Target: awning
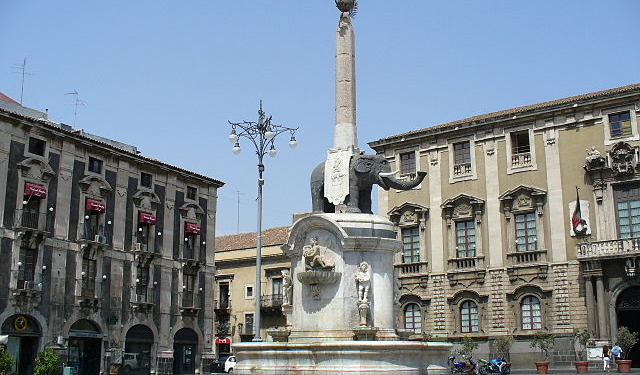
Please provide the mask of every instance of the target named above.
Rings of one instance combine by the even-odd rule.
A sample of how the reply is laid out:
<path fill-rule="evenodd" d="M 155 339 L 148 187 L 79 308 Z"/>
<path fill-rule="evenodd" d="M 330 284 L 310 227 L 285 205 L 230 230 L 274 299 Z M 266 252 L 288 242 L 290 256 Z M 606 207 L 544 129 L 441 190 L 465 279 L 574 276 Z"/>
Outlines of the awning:
<path fill-rule="evenodd" d="M 141 223 L 155 224 L 156 222 L 156 218 L 153 214 L 144 212 L 139 212 L 138 218 L 138 222 Z"/>
<path fill-rule="evenodd" d="M 190 233 L 199 234 L 201 233 L 200 226 L 199 224 L 195 223 L 191 223 L 187 222 L 186 224 L 185 222 L 185 233 Z"/>
<path fill-rule="evenodd" d="M 27 182 L 25 182 L 24 191 L 24 195 L 35 196 L 41 198 L 46 198 L 47 194 L 47 191 L 45 186 L 35 184 Z"/>
<path fill-rule="evenodd" d="M 86 200 L 86 207 L 85 205 L 86 210 L 90 211 L 105 212 L 105 205 L 103 202 L 96 200 L 88 198 Z"/>
<path fill-rule="evenodd" d="M 215 340 L 215 344 L 231 344 L 231 338 L 216 338 Z"/>

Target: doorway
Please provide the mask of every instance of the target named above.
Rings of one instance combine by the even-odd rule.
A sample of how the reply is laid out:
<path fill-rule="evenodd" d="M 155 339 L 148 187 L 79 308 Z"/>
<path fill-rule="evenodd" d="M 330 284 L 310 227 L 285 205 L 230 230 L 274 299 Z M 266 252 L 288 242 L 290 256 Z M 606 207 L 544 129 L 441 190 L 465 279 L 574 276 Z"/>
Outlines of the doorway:
<path fill-rule="evenodd" d="M 195 374 L 196 364 L 196 354 L 198 346 L 198 341 L 197 334 L 192 330 L 188 328 L 183 328 L 176 333 L 174 339 L 174 374 Z"/>
<path fill-rule="evenodd" d="M 619 296 L 616 303 L 617 323 L 617 327 L 625 326 L 632 332 L 640 332 L 640 319 L 637 318 L 640 316 L 640 286 L 633 286 L 624 290 Z M 627 355 L 627 359 L 633 360 L 632 367 L 640 367 L 640 343 L 634 346 Z"/>
<path fill-rule="evenodd" d="M 91 375 L 100 375 L 102 351 L 102 335 L 100 329 L 92 322 L 88 320 L 82 319 L 77 321 L 71 326 L 69 334 L 68 357 L 68 366 L 72 367 L 74 374 Z"/>
<path fill-rule="evenodd" d="M 30 316 L 18 314 L 8 318 L 3 322 L 1 331 L 3 335 L 9 335 L 9 339 L 7 345 L 7 351 L 15 360 L 14 366 L 11 371 L 18 375 L 32 375 L 34 366 L 34 358 L 36 358 L 38 351 L 41 334 L 40 326 L 35 319 Z"/>

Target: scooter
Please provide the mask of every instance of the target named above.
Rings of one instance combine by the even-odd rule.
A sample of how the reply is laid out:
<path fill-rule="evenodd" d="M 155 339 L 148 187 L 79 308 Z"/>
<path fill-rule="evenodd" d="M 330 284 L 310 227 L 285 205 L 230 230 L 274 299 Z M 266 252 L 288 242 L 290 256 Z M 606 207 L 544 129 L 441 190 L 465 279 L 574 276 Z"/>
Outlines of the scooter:
<path fill-rule="evenodd" d="M 482 359 L 478 360 L 483 364 L 479 367 L 478 372 L 481 375 L 485 375 L 489 373 L 494 373 L 509 374 L 511 371 L 511 364 L 507 362 L 504 358 L 495 358 L 489 361 Z"/>
<path fill-rule="evenodd" d="M 471 356 L 468 359 L 468 363 L 464 362 L 455 362 L 455 356 L 450 356 L 448 359 L 449 368 L 451 373 L 473 374 L 477 374 L 477 364 L 473 360 Z"/>

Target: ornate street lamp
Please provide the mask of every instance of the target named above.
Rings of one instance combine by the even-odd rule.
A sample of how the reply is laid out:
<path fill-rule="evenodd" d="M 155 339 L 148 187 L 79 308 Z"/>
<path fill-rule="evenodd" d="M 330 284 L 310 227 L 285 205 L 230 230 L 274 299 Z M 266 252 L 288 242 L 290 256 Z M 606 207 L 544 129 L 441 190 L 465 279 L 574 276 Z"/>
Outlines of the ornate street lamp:
<path fill-rule="evenodd" d="M 241 150 L 239 142 L 240 138 L 245 138 L 250 140 L 255 147 L 256 154 L 258 157 L 258 203 L 257 226 L 256 265 L 255 294 L 254 335 L 253 341 L 261 341 L 260 333 L 261 281 L 262 220 L 262 187 L 264 184 L 263 174 L 264 170 L 263 157 L 267 154 L 272 157 L 275 157 L 277 153 L 274 142 L 277 136 L 286 132 L 290 133 L 289 147 L 294 148 L 298 145 L 295 136 L 295 132 L 299 128 L 291 128 L 280 125 L 272 124 L 272 116 L 266 118 L 265 113 L 262 108 L 262 101 L 260 101 L 260 108 L 258 112 L 258 122 L 251 122 L 245 121 L 238 123 L 228 122 L 233 127 L 228 137 L 230 142 L 234 144 L 232 151 L 236 155 L 240 154 Z"/>

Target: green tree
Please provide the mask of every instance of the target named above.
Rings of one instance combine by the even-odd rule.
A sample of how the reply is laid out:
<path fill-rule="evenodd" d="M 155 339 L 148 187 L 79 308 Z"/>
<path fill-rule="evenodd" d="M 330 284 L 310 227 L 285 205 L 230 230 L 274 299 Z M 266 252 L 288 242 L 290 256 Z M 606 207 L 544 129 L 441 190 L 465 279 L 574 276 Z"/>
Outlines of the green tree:
<path fill-rule="evenodd" d="M 0 348 L 0 375 L 8 375 L 12 374 L 11 370 L 15 362 L 13 358 L 8 352 L 5 348 Z"/>
<path fill-rule="evenodd" d="M 555 338 L 552 333 L 540 331 L 535 334 L 530 344 L 530 348 L 538 348 L 543 359 L 543 360 L 547 361 L 549 356 L 549 352 L 554 346 L 555 342 Z"/>
<path fill-rule="evenodd" d="M 57 375 L 59 371 L 60 367 L 60 357 L 50 348 L 46 348 L 38 353 L 38 355 L 35 361 L 34 375 Z"/>
<path fill-rule="evenodd" d="M 620 326 L 617 331 L 617 339 L 616 344 L 621 347 L 622 351 L 622 355 L 624 359 L 626 359 L 631 349 L 638 342 L 639 338 L 637 332 L 630 332 L 628 328 L 624 326 Z"/>
<path fill-rule="evenodd" d="M 512 335 L 505 335 L 497 338 L 494 343 L 494 346 L 499 355 L 508 360 L 510 353 L 510 349 L 513 344 L 515 340 Z"/>
<path fill-rule="evenodd" d="M 591 334 L 587 329 L 583 330 L 575 329 L 570 339 L 571 339 L 572 347 L 574 348 L 575 358 L 576 362 L 582 360 L 582 361 L 586 360 L 586 350 L 587 346 L 592 345 Z"/>
<path fill-rule="evenodd" d="M 479 344 L 469 336 L 464 336 L 461 341 L 462 347 L 458 351 L 459 354 L 467 356 L 471 356 L 473 351 L 478 348 Z"/>

